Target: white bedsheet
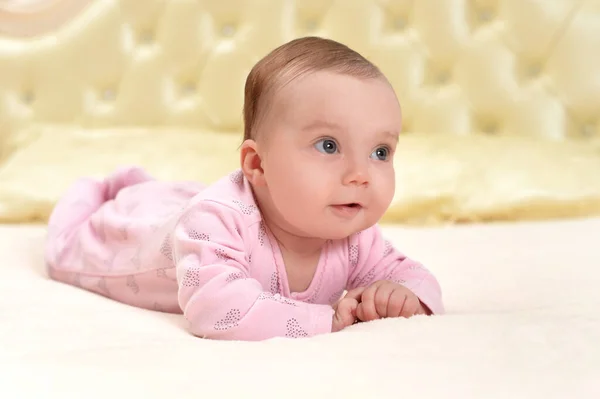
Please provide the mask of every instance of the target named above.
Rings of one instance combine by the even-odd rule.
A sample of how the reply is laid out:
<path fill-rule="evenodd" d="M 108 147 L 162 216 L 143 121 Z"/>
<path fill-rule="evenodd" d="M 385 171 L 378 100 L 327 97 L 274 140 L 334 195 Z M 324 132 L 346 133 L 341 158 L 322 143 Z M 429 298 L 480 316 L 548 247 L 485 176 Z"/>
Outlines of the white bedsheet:
<path fill-rule="evenodd" d="M 298 397 L 339 398 L 600 398 L 600 219 L 572 221 L 417 229 L 384 227 L 386 232 L 404 252 L 427 263 L 443 285 L 448 315 L 439 317 L 387 320 L 357 325 L 339 333 L 298 340 L 277 339 L 256 343 L 206 341 L 188 335 L 182 317 L 135 309 L 47 279 L 42 262 L 43 226 L 0 226 L 0 398 L 294 398 Z"/>

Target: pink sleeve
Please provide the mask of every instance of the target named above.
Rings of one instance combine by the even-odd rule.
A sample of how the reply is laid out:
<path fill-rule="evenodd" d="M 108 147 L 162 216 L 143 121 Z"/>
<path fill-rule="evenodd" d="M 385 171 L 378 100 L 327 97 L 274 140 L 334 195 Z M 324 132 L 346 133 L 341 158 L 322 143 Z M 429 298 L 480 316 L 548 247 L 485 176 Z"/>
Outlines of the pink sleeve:
<path fill-rule="evenodd" d="M 441 288 L 436 278 L 420 263 L 407 257 L 396 249 L 390 242 L 383 237 L 379 226 L 377 225 L 351 237 L 350 242 L 350 261 L 351 269 L 349 274 L 348 289 L 367 286 L 378 280 L 389 280 L 403 285 L 415 293 L 422 303 L 428 307 L 433 314 L 443 314 L 445 310 L 443 306 Z"/>
<path fill-rule="evenodd" d="M 250 276 L 244 238 L 248 233 L 240 213 L 226 206 L 210 201 L 203 201 L 187 210 L 176 227 L 173 239 L 173 249 L 179 287 L 178 300 L 193 334 L 204 338 L 230 340 L 261 340 L 276 337 L 306 337 L 331 332 L 333 312 L 332 306 L 305 303 L 272 294 L 262 287 L 259 281 Z"/>

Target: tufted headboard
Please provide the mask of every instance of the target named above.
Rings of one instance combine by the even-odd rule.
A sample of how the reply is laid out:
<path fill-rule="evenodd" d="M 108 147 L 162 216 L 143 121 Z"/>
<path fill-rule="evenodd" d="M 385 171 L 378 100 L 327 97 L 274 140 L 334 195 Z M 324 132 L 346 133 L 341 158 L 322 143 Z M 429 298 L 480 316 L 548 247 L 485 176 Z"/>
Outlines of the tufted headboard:
<path fill-rule="evenodd" d="M 54 202 L 72 180 L 82 175 L 101 176 L 121 164 L 140 164 L 160 178 L 212 181 L 237 166 L 237 148 L 241 140 L 241 115 L 244 79 L 254 63 L 277 45 L 301 35 L 321 35 L 341 41 L 363 53 L 381 67 L 395 87 L 404 111 L 404 133 L 396 160 L 398 172 L 398 192 L 384 221 L 421 224 L 444 221 L 508 220 L 592 215 L 600 211 L 600 0 L 420 0 L 46 0 L 48 6 L 23 10 L 0 9 L 0 222 L 45 221 Z M 34 28 L 31 21 L 45 21 Z"/>

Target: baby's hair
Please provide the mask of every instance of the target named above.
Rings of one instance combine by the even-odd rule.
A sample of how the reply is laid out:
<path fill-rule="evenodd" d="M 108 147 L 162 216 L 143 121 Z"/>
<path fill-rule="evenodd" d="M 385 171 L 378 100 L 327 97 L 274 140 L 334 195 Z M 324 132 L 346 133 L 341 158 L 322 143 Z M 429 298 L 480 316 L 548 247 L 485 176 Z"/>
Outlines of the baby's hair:
<path fill-rule="evenodd" d="M 359 78 L 380 78 L 384 77 L 381 71 L 372 63 L 356 51 L 339 42 L 329 39 L 317 37 L 303 37 L 286 43 L 276 48 L 259 61 L 251 70 L 246 80 L 243 115 L 244 121 L 244 140 L 256 138 L 255 130 L 268 105 L 268 101 L 273 97 L 275 89 L 279 89 L 295 79 L 307 73 L 321 71 L 329 71 Z"/>

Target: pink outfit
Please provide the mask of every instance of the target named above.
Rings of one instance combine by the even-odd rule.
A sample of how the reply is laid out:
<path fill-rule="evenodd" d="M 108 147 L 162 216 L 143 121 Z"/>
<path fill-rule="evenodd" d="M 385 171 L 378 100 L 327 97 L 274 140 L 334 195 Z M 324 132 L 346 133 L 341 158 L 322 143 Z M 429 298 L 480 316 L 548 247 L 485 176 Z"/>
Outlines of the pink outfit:
<path fill-rule="evenodd" d="M 263 223 L 249 184 L 240 170 L 207 187 L 195 182 L 159 182 L 138 168 L 121 169 L 102 181 L 82 179 L 75 183 L 58 203 L 51 216 L 45 255 L 49 274 L 53 279 L 77 286 L 133 306 L 181 314 L 189 321 L 191 333 L 206 338 L 236 340 L 260 340 L 275 337 L 307 337 L 331 331 L 333 311 L 331 305 L 340 298 L 344 290 L 367 285 L 377 280 L 386 279 L 401 283 L 411 290 L 436 314 L 444 313 L 440 287 L 434 276 L 418 263 L 404 256 L 382 237 L 379 227 L 375 226 L 343 240 L 328 241 L 322 252 L 313 281 L 305 292 L 290 292 L 282 257 L 277 242 Z"/>

